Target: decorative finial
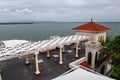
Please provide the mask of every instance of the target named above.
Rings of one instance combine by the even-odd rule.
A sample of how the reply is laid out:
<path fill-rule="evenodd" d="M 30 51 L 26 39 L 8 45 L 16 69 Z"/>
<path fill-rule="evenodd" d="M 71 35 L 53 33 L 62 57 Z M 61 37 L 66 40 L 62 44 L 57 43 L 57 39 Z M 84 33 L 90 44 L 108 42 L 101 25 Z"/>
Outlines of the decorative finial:
<path fill-rule="evenodd" d="M 93 19 L 91 17 L 91 22 L 93 22 Z"/>

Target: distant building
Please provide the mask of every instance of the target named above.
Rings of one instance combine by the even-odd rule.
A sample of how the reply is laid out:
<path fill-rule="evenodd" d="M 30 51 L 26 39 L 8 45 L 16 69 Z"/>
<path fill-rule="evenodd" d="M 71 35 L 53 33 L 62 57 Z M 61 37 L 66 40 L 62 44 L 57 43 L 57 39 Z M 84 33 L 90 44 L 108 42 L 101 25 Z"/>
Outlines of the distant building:
<path fill-rule="evenodd" d="M 104 26 L 96 23 L 92 21 L 92 18 L 91 21 L 87 23 L 76 27 L 71 30 L 75 30 L 76 31 L 76 35 L 86 35 L 90 36 L 90 41 L 98 41 L 102 40 L 106 41 L 106 33 L 109 29 L 110 31 L 110 28 Z"/>

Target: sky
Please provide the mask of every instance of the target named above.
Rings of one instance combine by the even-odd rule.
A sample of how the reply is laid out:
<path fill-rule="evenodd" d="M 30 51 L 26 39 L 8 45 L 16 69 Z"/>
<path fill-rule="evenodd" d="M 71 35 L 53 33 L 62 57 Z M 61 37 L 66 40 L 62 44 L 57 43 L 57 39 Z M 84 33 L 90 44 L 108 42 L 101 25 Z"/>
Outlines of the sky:
<path fill-rule="evenodd" d="M 100 22 L 120 22 L 120 0 L 0 0 L 0 22 L 13 22 L 30 21 L 38 21 L 36 22 L 43 21 L 55 21 L 72 22 L 89 22 L 92 17 L 93 21 Z"/>

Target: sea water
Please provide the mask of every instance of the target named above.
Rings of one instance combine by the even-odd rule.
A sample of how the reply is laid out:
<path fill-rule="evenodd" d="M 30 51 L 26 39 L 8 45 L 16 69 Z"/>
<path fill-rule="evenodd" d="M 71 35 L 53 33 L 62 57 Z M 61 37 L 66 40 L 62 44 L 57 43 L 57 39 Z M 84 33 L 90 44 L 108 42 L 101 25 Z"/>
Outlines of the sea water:
<path fill-rule="evenodd" d="M 18 39 L 22 39 L 36 41 L 47 39 L 51 36 L 56 35 L 61 36 L 65 36 L 74 35 L 75 33 L 76 32 L 72 30 L 72 28 L 80 25 L 84 24 L 86 23 L 78 22 L 39 22 L 41 23 L 25 24 L 3 24 L 5 25 L 1 24 L 0 27 L 0 40 L 5 40 Z M 102 23 L 98 23 L 105 26 L 111 28 L 111 29 L 112 30 L 108 31 L 108 35 L 111 36 L 116 37 L 114 36 L 120 35 L 120 23 L 118 22 L 100 22 Z"/>

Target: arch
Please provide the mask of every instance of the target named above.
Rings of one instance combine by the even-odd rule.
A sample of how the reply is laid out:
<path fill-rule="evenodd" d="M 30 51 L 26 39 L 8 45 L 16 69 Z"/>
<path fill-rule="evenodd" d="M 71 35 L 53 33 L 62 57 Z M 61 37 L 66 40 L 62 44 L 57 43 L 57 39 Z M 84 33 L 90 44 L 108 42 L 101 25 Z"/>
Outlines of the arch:
<path fill-rule="evenodd" d="M 98 52 L 96 52 L 95 57 L 95 65 L 97 62 L 98 56 Z"/>
<path fill-rule="evenodd" d="M 105 70 L 105 66 L 104 64 L 101 68 L 101 69 L 100 73 L 103 74 L 104 74 Z"/>
<path fill-rule="evenodd" d="M 87 60 L 90 65 L 91 65 L 92 61 L 92 53 L 90 51 L 88 54 L 88 60 Z"/>

